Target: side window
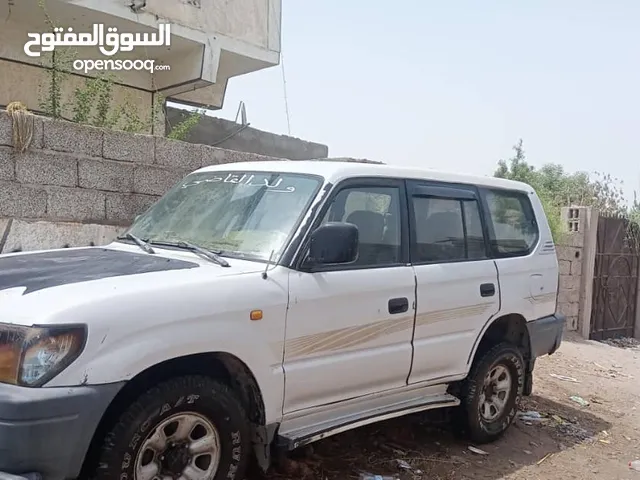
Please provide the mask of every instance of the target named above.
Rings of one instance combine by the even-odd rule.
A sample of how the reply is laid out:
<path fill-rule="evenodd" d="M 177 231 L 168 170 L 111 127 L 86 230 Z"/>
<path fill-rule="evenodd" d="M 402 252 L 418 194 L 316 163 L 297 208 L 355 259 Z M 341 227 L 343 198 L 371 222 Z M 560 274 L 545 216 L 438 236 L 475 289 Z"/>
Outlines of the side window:
<path fill-rule="evenodd" d="M 486 190 L 485 197 L 488 209 L 490 240 L 491 246 L 496 256 L 518 256 L 528 254 L 538 240 L 539 232 L 532 206 L 527 195 L 523 193 L 503 190 Z"/>
<path fill-rule="evenodd" d="M 334 199 L 322 222 L 347 222 L 356 225 L 359 231 L 359 253 L 355 266 L 386 266 L 399 264 L 401 259 L 401 227 L 400 204 L 400 189 L 393 187 L 355 187 L 341 190 Z"/>
<path fill-rule="evenodd" d="M 416 239 L 413 255 L 414 262 L 444 262 L 464 260 L 476 260 L 486 258 L 485 240 L 483 233 L 477 200 L 468 200 L 428 197 L 413 197 L 413 204 Z"/>

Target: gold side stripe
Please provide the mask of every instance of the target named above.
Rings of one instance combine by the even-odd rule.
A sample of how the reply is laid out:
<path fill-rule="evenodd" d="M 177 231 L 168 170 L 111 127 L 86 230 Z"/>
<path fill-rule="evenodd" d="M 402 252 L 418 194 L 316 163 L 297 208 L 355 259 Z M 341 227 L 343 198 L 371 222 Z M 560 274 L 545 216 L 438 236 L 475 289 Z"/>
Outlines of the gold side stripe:
<path fill-rule="evenodd" d="M 398 319 L 392 318 L 369 324 L 362 326 L 357 326 L 326 332 L 306 336 L 291 340 L 285 344 L 286 352 L 286 357 L 294 357 L 305 356 L 327 351 L 335 351 L 353 347 L 367 342 L 382 336 L 392 330 L 402 331 L 410 327 L 413 321 L 413 316 Z"/>
<path fill-rule="evenodd" d="M 290 359 L 303 356 L 307 356 L 323 352 L 328 352 L 349 349 L 366 343 L 386 335 L 395 334 L 413 328 L 414 315 L 408 315 L 400 318 L 389 318 L 366 325 L 350 327 L 307 335 L 289 340 L 285 343 L 286 357 Z M 439 322 L 483 314 L 493 305 L 491 302 L 474 305 L 434 311 L 422 314 L 417 317 L 416 326 L 422 326 Z M 275 351 L 283 346 L 280 342 L 273 347 Z"/>
<path fill-rule="evenodd" d="M 474 305 L 443 310 L 429 312 L 419 315 L 416 320 L 416 326 L 422 326 L 439 322 L 479 315 L 486 312 L 491 307 L 492 303 L 483 303 Z"/>
<path fill-rule="evenodd" d="M 527 297 L 526 300 L 533 304 L 546 303 L 546 302 L 555 301 L 556 297 L 556 293 L 555 292 L 551 292 L 546 294 L 534 296 Z"/>

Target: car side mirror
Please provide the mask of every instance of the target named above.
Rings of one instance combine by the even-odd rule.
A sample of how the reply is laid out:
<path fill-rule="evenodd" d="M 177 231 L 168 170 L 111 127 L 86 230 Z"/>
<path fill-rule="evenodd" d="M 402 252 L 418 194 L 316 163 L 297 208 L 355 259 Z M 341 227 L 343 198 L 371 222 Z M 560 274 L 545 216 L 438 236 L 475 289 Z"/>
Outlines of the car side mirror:
<path fill-rule="evenodd" d="M 306 265 L 313 266 L 350 263 L 357 260 L 359 235 L 358 229 L 354 224 L 339 222 L 329 222 L 317 228 L 311 235 L 308 260 Z"/>

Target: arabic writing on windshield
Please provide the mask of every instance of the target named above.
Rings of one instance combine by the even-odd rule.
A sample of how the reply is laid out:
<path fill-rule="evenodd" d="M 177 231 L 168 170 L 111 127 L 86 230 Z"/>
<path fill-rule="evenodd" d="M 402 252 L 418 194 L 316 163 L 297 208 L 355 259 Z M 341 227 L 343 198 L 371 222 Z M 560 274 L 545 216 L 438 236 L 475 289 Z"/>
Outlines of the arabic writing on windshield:
<path fill-rule="evenodd" d="M 238 255 L 244 258 L 268 259 L 274 250 L 274 260 L 281 254 L 301 217 L 305 213 L 323 181 L 311 175 L 274 172 L 202 171 L 187 176 L 135 222 L 131 229 L 132 233 L 143 239 L 158 241 L 185 241 L 211 250 L 222 251 L 224 255 Z"/>
<path fill-rule="evenodd" d="M 250 187 L 267 187 L 267 191 L 285 193 L 293 193 L 297 189 L 292 185 L 286 186 L 279 188 L 283 181 L 282 177 L 277 178 L 277 180 L 272 181 L 265 175 L 259 175 L 258 178 L 263 176 L 262 181 L 257 180 L 255 174 L 230 173 L 225 176 L 215 176 L 191 181 L 184 184 L 181 188 L 187 188 L 192 187 L 201 183 L 214 183 L 219 182 L 237 184 L 235 185 Z"/>

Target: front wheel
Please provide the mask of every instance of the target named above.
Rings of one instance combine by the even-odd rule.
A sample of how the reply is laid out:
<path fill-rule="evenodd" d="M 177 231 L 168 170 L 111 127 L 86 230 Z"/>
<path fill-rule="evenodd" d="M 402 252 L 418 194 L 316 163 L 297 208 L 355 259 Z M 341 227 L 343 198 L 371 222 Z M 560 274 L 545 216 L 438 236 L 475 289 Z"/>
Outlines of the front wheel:
<path fill-rule="evenodd" d="M 494 441 L 501 437 L 512 423 L 517 413 L 523 392 L 526 373 L 524 360 L 520 351 L 516 346 L 508 343 L 502 343 L 497 345 L 477 359 L 462 387 L 462 402 L 460 410 L 454 414 L 456 422 L 473 442 L 480 444 Z"/>
<path fill-rule="evenodd" d="M 241 405 L 231 390 L 225 385 L 209 378 L 198 376 L 186 376 L 168 380 L 150 389 L 129 406 L 106 436 L 101 447 L 98 467 L 93 478 L 97 480 L 166 480 L 170 479 L 191 480 L 216 480 L 242 478 L 250 455 L 249 425 Z"/>

